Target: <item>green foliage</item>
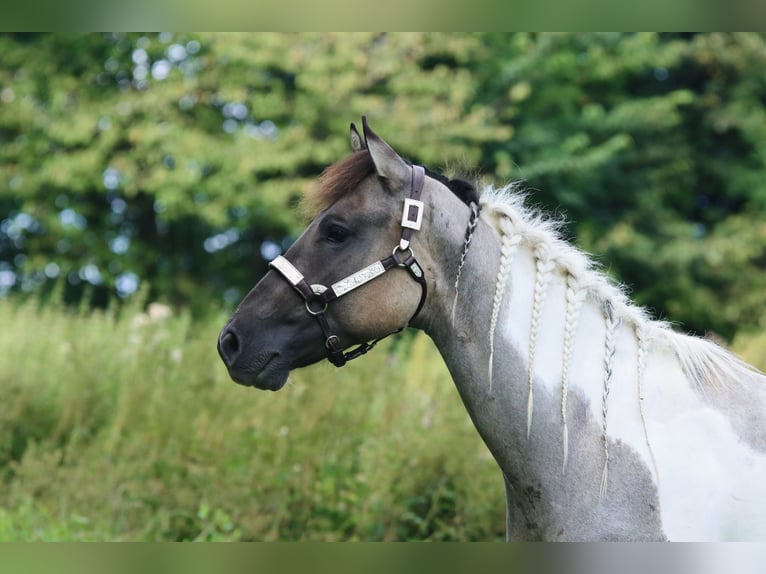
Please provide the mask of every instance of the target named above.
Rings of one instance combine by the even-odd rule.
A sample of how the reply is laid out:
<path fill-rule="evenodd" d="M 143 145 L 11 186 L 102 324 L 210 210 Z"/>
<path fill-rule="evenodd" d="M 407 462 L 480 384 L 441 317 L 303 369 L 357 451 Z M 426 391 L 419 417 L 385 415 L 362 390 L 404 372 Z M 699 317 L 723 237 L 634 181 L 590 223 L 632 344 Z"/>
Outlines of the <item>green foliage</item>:
<path fill-rule="evenodd" d="M 765 43 L 763 34 L 577 34 L 421 33 L 399 34 L 163 34 L 49 34 L 0 36 L 0 293 L 32 290 L 58 276 L 67 278 L 67 299 L 77 301 L 85 285 L 93 288 L 92 303 L 103 306 L 116 294 L 127 298 L 139 284 L 150 282 L 152 297 L 203 310 L 212 302 L 235 303 L 265 270 L 265 259 L 286 247 L 303 225 L 295 205 L 323 168 L 348 152 L 347 127 L 363 113 L 406 156 L 435 168 L 476 167 L 489 180 L 525 179 L 535 202 L 570 218 L 569 233 L 602 258 L 617 278 L 631 285 L 638 301 L 695 331 L 713 330 L 730 340 L 738 328 L 757 329 L 766 294 L 759 226 L 766 209 Z"/>
<path fill-rule="evenodd" d="M 637 300 L 701 333 L 710 329 L 730 339 L 738 327 L 757 327 L 766 301 L 762 240 L 758 230 L 764 213 L 766 118 L 762 112 L 766 86 L 761 69 L 766 61 L 766 42 L 761 34 L 660 35 L 656 34 L 544 34 L 534 35 L 492 36 L 493 47 L 508 54 L 491 60 L 488 98 L 501 110 L 503 119 L 514 127 L 513 139 L 484 149 L 490 172 L 502 177 L 525 179 L 534 191 L 534 200 L 569 216 L 570 230 L 584 248 L 602 255 L 611 272 L 632 287 Z"/>
<path fill-rule="evenodd" d="M 470 37 L 346 35 L 226 34 L 199 35 L 66 35 L 0 36 L 2 103 L 0 109 L 0 182 L 0 211 L 7 212 L 5 242 L 0 248 L 0 262 L 19 277 L 15 288 L 29 291 L 51 276 L 67 276 L 72 300 L 77 298 L 79 285 L 95 284 L 102 304 L 110 294 L 129 295 L 137 279 L 150 281 L 154 296 L 203 307 L 233 287 L 226 299 L 232 304 L 266 269 L 259 250 L 264 239 L 284 244 L 302 225 L 295 209 L 298 199 L 324 167 L 348 153 L 348 121 L 364 112 L 374 117 L 417 116 L 417 123 L 401 122 L 406 127 L 397 139 L 411 153 L 424 141 L 423 128 L 442 125 L 442 143 L 420 154 L 432 163 L 463 155 L 471 142 L 502 138 L 508 130 L 489 124 L 488 110 L 469 110 L 473 92 L 467 70 L 454 78 L 448 68 L 437 65 L 439 54 L 470 54 L 478 39 Z"/>
<path fill-rule="evenodd" d="M 21 306 L 0 300 L 0 325 L 16 336 L 0 338 L 0 356 L 15 359 L 0 362 L 0 392 L 5 396 L 0 416 L 0 540 L 487 540 L 504 536 L 504 501 L 500 474 L 470 422 L 441 360 L 425 335 L 416 337 L 411 347 L 383 344 L 363 360 L 340 371 L 326 364 L 293 373 L 289 386 L 278 393 L 258 392 L 232 384 L 216 355 L 214 340 L 225 317 L 218 315 L 193 323 L 186 312 L 169 316 L 165 307 L 155 305 L 92 313 L 60 310 L 52 302 L 42 307 L 31 301 Z"/>

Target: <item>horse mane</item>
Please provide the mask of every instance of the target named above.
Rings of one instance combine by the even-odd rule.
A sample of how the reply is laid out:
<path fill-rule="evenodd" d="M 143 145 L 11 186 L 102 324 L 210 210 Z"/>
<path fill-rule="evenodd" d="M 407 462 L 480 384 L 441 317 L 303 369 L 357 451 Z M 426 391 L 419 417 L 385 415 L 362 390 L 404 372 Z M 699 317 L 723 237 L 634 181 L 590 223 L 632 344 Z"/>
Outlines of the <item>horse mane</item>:
<path fill-rule="evenodd" d="M 639 372 L 643 369 L 646 352 L 651 344 L 664 344 L 674 351 L 688 379 L 701 390 L 710 385 L 724 387 L 737 380 L 758 379 L 766 384 L 766 376 L 728 351 L 710 341 L 674 331 L 669 323 L 652 319 L 646 309 L 633 303 L 627 295 L 625 288 L 608 277 L 589 256 L 565 240 L 561 232 L 562 222 L 553 219 L 543 212 L 526 204 L 526 195 L 517 182 L 501 187 L 487 186 L 479 193 L 473 184 L 461 179 L 451 179 L 427 169 L 427 175 L 441 183 L 478 214 L 475 205 L 480 207 L 482 219 L 489 223 L 498 235 L 501 245 L 501 263 L 497 278 L 490 332 L 491 348 L 494 349 L 494 332 L 511 263 L 518 246 L 522 243 L 532 247 L 537 268 L 532 316 L 530 383 L 534 359 L 534 344 L 547 286 L 554 270 L 559 270 L 567 279 L 567 308 L 565 320 L 565 355 L 571 351 L 572 339 L 581 305 L 588 300 L 605 309 L 624 325 L 630 326 L 635 330 L 639 356 Z M 327 167 L 318 178 L 317 185 L 302 199 L 302 211 L 311 218 L 354 190 L 368 177 L 375 174 L 375 166 L 367 149 L 353 153 Z M 567 360 L 565 356 L 564 383 L 566 395 Z M 471 242 L 468 234 L 464 248 Z"/>
<path fill-rule="evenodd" d="M 634 329 L 639 353 L 639 371 L 643 370 L 646 352 L 650 345 L 663 344 L 674 351 L 688 380 L 702 390 L 710 386 L 724 388 L 736 381 L 758 380 L 766 385 L 765 375 L 730 352 L 711 341 L 675 331 L 669 322 L 654 320 L 646 309 L 633 303 L 627 295 L 625 288 L 606 275 L 591 258 L 563 238 L 561 231 L 562 222 L 553 219 L 542 211 L 527 205 L 527 197 L 517 182 L 498 188 L 490 185 L 483 189 L 480 198 L 482 217 L 498 234 L 501 245 L 501 263 L 497 278 L 496 293 L 506 280 L 507 271 L 502 261 L 516 249 L 519 239 L 532 249 L 536 263 L 537 273 L 532 313 L 532 339 L 536 336 L 536 327 L 552 270 L 557 269 L 567 277 L 567 312 L 564 350 L 571 347 L 572 332 L 580 305 L 585 299 L 593 302 L 616 320 Z M 500 306 L 496 295 L 493 322 L 499 312 Z M 530 349 L 534 349 L 534 339 L 530 340 Z"/>
<path fill-rule="evenodd" d="M 604 463 L 599 494 L 601 500 L 607 492 L 610 453 L 609 448 L 608 410 L 618 335 L 621 329 L 627 329 L 634 338 L 636 347 L 636 380 L 639 413 L 646 445 L 657 479 L 660 475 L 644 411 L 644 382 L 649 353 L 654 348 L 663 348 L 674 354 L 686 379 L 693 388 L 704 394 L 706 390 L 735 392 L 747 383 L 766 384 L 765 375 L 714 342 L 674 331 L 669 323 L 652 318 L 645 308 L 632 303 L 625 288 L 602 271 L 592 258 L 563 238 L 561 222 L 526 204 L 526 196 L 518 182 L 501 187 L 487 186 L 479 193 L 474 185 L 461 179 L 451 179 L 426 169 L 426 174 L 445 186 L 471 209 L 454 286 L 453 321 L 458 300 L 460 279 L 473 234 L 479 220 L 489 223 L 500 243 L 500 260 L 496 276 L 492 310 L 489 329 L 488 393 L 492 394 L 495 334 L 514 259 L 523 246 L 531 251 L 534 261 L 534 276 L 527 377 L 528 394 L 527 411 L 527 437 L 531 434 L 534 399 L 535 355 L 543 308 L 553 277 L 563 277 L 565 298 L 560 410 L 562 427 L 563 469 L 565 473 L 568 457 L 567 399 L 570 370 L 581 311 L 587 303 L 601 313 L 604 321 L 601 436 L 603 441 Z M 363 181 L 377 172 L 369 151 L 365 149 L 356 152 L 324 169 L 313 192 L 304 197 L 304 209 L 315 215 L 358 188 Z"/>
<path fill-rule="evenodd" d="M 368 150 L 364 149 L 353 153 L 329 166 L 320 174 L 316 186 L 303 197 L 301 209 L 306 216 L 313 217 L 343 197 L 354 191 L 367 177 L 375 174 L 375 166 Z M 462 179 L 451 179 L 439 173 L 426 169 L 426 175 L 440 182 L 453 192 L 459 199 L 468 205 L 479 202 L 479 194 L 475 186 L 471 183 Z"/>

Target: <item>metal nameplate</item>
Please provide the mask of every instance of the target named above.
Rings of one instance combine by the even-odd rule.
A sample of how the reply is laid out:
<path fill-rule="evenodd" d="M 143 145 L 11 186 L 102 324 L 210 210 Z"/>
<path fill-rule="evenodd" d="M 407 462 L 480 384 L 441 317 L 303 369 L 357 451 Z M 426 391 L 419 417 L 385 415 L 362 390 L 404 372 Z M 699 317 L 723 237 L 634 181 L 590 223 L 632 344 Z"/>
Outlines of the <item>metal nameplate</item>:
<path fill-rule="evenodd" d="M 302 281 L 304 277 L 284 256 L 278 256 L 268 264 L 270 266 L 278 270 L 292 285 L 296 285 Z"/>
<path fill-rule="evenodd" d="M 378 261 L 343 279 L 332 285 L 331 287 L 337 298 L 381 275 L 386 272 L 382 263 Z"/>

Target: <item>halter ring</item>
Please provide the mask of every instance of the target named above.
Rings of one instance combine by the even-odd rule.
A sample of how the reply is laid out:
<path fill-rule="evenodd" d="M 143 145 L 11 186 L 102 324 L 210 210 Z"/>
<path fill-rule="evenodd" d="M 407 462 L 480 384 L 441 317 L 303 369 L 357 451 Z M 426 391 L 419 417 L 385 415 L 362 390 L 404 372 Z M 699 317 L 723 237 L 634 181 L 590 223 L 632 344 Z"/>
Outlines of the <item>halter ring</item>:
<path fill-rule="evenodd" d="M 322 315 L 326 311 L 328 307 L 328 303 L 324 303 L 323 307 L 320 310 L 316 311 L 312 310 L 310 306 L 310 302 L 305 300 L 304 304 L 307 311 L 310 315 L 315 316 Z"/>
<path fill-rule="evenodd" d="M 325 302 L 323 308 L 318 311 L 313 311 L 310 307 L 310 303 L 311 301 L 307 299 L 304 302 L 306 309 L 310 315 L 315 316 L 321 315 L 326 311 L 329 303 Z M 328 289 L 324 285 L 318 284 L 312 284 L 311 288 L 315 295 L 320 295 Z"/>
<path fill-rule="evenodd" d="M 392 256 L 396 262 L 397 266 L 402 267 L 406 266 L 402 259 L 396 254 L 399 252 L 409 252 L 409 257 L 406 259 L 414 258 L 414 254 L 411 245 L 404 249 L 402 249 L 400 245 L 396 245 L 392 252 Z"/>

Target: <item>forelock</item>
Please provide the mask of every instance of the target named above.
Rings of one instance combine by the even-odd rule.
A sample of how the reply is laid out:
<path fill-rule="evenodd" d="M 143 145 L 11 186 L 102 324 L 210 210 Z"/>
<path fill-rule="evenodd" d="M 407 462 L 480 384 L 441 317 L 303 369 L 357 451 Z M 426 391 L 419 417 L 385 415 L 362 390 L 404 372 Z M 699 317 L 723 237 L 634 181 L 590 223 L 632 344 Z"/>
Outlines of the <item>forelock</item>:
<path fill-rule="evenodd" d="M 353 153 L 326 168 L 319 177 L 315 186 L 304 198 L 304 210 L 309 216 L 314 216 L 334 203 L 341 198 L 354 191 L 366 178 L 375 173 L 375 167 L 368 150 L 362 150 Z"/>
<path fill-rule="evenodd" d="M 303 211 L 308 217 L 313 217 L 343 197 L 356 190 L 367 177 L 375 174 L 375 166 L 369 153 L 366 149 L 351 154 L 326 168 L 319 177 L 315 186 L 303 199 Z M 479 200 L 478 192 L 473 184 L 461 179 L 451 179 L 427 169 L 427 175 L 443 184 L 465 203 L 469 205 L 473 203 L 478 204 Z"/>

